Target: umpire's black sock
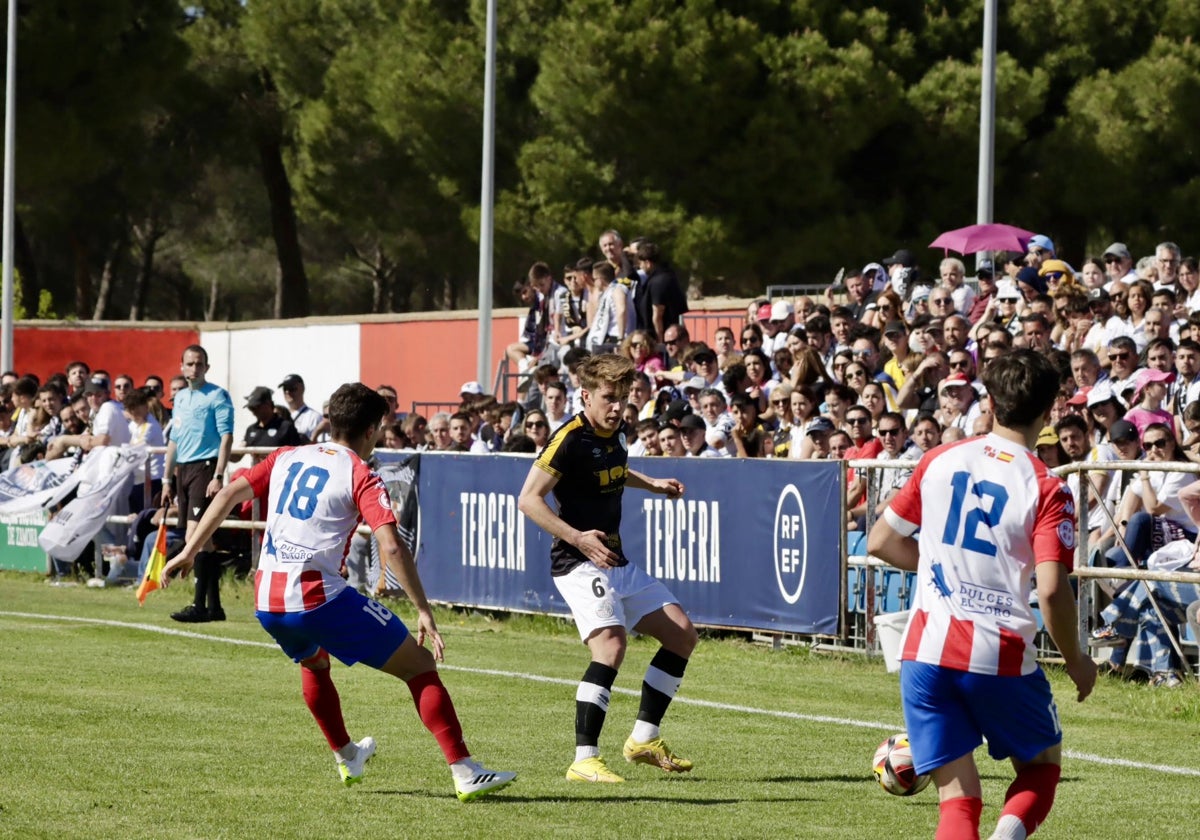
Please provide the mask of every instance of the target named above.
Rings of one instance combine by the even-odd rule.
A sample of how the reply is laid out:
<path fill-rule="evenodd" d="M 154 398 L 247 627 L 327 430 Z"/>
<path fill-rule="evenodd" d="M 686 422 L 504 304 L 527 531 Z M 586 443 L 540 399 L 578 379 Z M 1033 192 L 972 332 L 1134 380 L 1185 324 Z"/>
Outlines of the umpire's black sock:
<path fill-rule="evenodd" d="M 617 670 L 601 663 L 591 661 L 577 689 L 576 700 L 576 761 L 599 755 L 598 741 L 605 719 L 611 692 L 611 688 L 617 674 Z"/>
<path fill-rule="evenodd" d="M 213 553 L 208 553 L 207 600 L 208 609 L 211 614 L 221 609 L 220 592 L 220 584 L 224 568 L 219 554 Z"/>
<path fill-rule="evenodd" d="M 193 568 L 193 573 L 195 580 L 194 606 L 200 610 L 205 610 L 208 591 L 209 557 L 206 552 L 199 552 L 196 556 Z"/>

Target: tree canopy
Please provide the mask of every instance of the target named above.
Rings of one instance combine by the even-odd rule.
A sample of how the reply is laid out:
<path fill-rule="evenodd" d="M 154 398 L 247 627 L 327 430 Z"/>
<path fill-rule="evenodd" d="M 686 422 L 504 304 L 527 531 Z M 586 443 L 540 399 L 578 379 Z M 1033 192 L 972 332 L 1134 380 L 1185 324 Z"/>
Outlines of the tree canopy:
<path fill-rule="evenodd" d="M 17 265 L 25 308 L 80 318 L 245 318 L 469 307 L 476 297 L 486 0 L 108 0 L 40 0 L 19 6 L 17 104 Z M 602 229 L 652 237 L 705 293 L 754 294 L 770 283 L 813 282 L 908 246 L 920 253 L 939 231 L 975 221 L 983 0 L 501 0 L 498 5 L 495 262 L 497 303 L 511 303 L 510 285 L 536 259 L 559 265 L 592 254 Z M 1200 5 L 1191 0 L 1014 0 L 1000 4 L 996 82 L 996 218 L 1049 234 L 1075 263 L 1117 238 L 1146 253 L 1161 238 L 1185 239 L 1200 190 L 1194 115 L 1200 105 Z"/>

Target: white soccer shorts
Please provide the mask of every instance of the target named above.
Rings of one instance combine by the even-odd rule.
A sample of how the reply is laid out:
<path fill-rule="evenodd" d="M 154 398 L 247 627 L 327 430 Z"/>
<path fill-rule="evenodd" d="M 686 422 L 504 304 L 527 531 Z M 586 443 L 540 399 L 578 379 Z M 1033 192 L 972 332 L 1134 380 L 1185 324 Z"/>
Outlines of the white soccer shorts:
<path fill-rule="evenodd" d="M 553 581 L 572 613 L 581 637 L 585 642 L 599 627 L 622 626 L 630 631 L 645 616 L 670 604 L 679 603 L 665 585 L 632 563 L 622 567 L 604 570 L 589 561 L 577 566 L 565 575 L 553 577 Z"/>

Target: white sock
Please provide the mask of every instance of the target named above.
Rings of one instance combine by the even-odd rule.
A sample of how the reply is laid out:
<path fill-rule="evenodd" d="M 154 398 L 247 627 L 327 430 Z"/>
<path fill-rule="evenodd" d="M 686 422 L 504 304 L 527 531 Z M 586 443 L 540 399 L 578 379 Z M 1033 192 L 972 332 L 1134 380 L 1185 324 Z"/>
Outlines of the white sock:
<path fill-rule="evenodd" d="M 990 840 L 1026 840 L 1027 836 L 1024 825 L 1020 818 L 1012 814 L 1001 815 L 995 830 L 991 836 Z"/>
<path fill-rule="evenodd" d="M 631 737 L 635 742 L 644 743 L 655 739 L 660 736 L 660 726 L 641 720 L 636 720 Z"/>
<path fill-rule="evenodd" d="M 598 746 L 577 746 L 575 760 L 576 762 L 595 757 L 599 757 L 600 753 Z"/>
<path fill-rule="evenodd" d="M 338 758 L 343 761 L 350 761 L 355 759 L 358 754 L 358 745 L 353 741 L 351 741 L 335 752 Z"/>
<path fill-rule="evenodd" d="M 480 770 L 480 765 L 470 757 L 451 763 L 450 767 L 452 774 L 456 779 L 468 779 L 475 775 Z"/>

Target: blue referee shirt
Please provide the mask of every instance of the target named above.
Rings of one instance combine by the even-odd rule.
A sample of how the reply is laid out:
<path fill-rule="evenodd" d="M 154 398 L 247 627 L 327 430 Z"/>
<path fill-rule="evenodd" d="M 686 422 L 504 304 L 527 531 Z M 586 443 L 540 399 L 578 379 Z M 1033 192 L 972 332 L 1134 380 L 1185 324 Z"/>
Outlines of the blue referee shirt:
<path fill-rule="evenodd" d="M 232 434 L 234 429 L 234 408 L 229 392 L 213 383 L 206 383 L 198 389 L 185 388 L 179 391 L 175 397 L 172 410 L 173 421 L 171 438 L 176 444 L 176 462 L 180 464 L 217 458 L 222 435 Z"/>

